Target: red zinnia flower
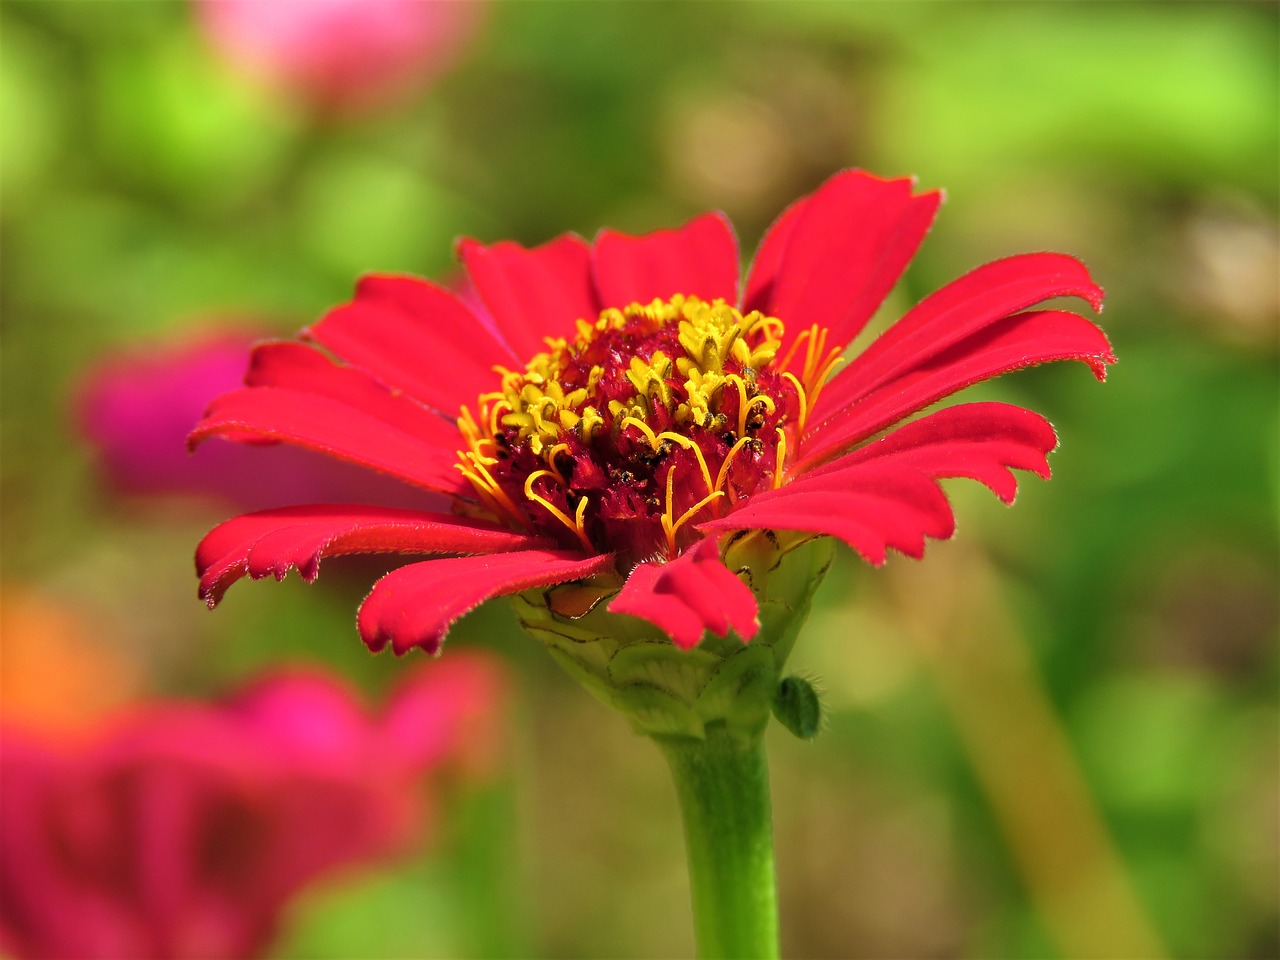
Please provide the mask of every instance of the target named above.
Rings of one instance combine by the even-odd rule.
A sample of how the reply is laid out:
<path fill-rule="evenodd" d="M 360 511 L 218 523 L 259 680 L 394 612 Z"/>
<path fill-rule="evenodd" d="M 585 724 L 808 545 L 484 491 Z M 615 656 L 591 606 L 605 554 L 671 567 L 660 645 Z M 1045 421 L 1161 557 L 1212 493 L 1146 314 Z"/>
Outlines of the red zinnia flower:
<path fill-rule="evenodd" d="M 711 212 L 676 228 L 635 238 L 605 229 L 592 244 L 568 234 L 536 248 L 462 240 L 458 252 L 484 309 L 474 311 L 437 285 L 406 277 L 370 276 L 359 283 L 354 301 L 333 310 L 295 342 L 266 343 L 255 350 L 244 388 L 216 399 L 192 436 L 296 444 L 379 470 L 455 501 L 452 514 L 325 505 L 259 512 L 225 522 L 206 536 L 197 553 L 202 595 L 212 606 L 239 577 L 283 576 L 294 565 L 310 581 L 324 556 L 367 551 L 457 555 L 403 566 L 378 581 L 359 612 L 359 630 L 370 648 L 437 650 L 452 621 L 488 598 L 589 578 L 610 611 L 650 621 L 688 649 L 707 632 L 751 638 L 758 630 L 757 596 L 722 560 L 720 538 L 749 529 L 833 535 L 877 565 L 890 547 L 918 558 L 928 537 L 950 537 L 954 520 L 938 479 L 969 476 L 1009 502 L 1017 490 L 1011 467 L 1048 475 L 1046 455 L 1057 443 L 1051 424 L 1035 413 L 1003 403 L 964 403 L 889 429 L 966 385 L 1052 359 L 1082 359 L 1101 380 L 1114 356 L 1096 325 L 1063 309 L 1028 309 L 1060 295 L 1079 297 L 1098 310 L 1103 294 L 1077 259 L 1053 253 L 1026 254 L 984 265 L 928 297 L 837 372 L 841 353 L 877 310 L 926 234 L 941 199 L 940 192 L 913 193 L 913 183 L 846 170 L 788 208 L 767 232 L 740 293 L 738 244 L 725 216 Z"/>

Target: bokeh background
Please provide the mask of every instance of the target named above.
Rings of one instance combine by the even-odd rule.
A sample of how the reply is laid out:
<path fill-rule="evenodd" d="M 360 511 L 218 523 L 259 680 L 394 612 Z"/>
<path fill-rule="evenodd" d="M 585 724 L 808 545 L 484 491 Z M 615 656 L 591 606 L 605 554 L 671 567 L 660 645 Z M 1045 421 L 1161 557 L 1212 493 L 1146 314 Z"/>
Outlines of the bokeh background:
<path fill-rule="evenodd" d="M 498 3 L 476 7 L 409 58 L 405 83 L 345 101 L 310 75 L 285 77 L 234 53 L 195 3 L 7 0 L 0 10 L 0 168 L 2 247 L 3 708 L 7 716 L 52 725 L 83 724 L 122 702 L 157 694 L 210 695 L 280 660 L 321 661 L 378 692 L 404 664 L 365 652 L 352 613 L 378 568 L 333 561 L 315 585 L 240 584 L 213 615 L 195 599 L 192 547 L 233 505 L 204 491 L 140 493 L 110 469 L 84 399 L 102 363 L 224 335 L 287 335 L 346 297 L 362 271 L 404 271 L 448 280 L 455 236 L 538 242 L 564 230 L 651 230 L 712 207 L 729 213 L 748 252 L 781 206 L 846 165 L 946 188 L 949 201 L 885 316 L 983 260 L 1045 248 L 1078 254 L 1109 292 L 1103 323 L 1121 360 L 1102 387 L 1081 367 L 1030 370 L 969 394 L 1021 402 L 1050 416 L 1063 439 L 1049 484 L 1028 478 L 1012 511 L 975 487 L 954 486 L 960 532 L 919 565 L 898 556 L 876 571 L 844 552 L 823 589 L 793 665 L 825 690 L 827 727 L 813 744 L 771 733 L 785 953 L 805 957 L 1273 957 L 1280 953 L 1277 665 L 1277 421 L 1279 14 L 1271 3 Z M 518 673 L 511 765 L 499 783 L 462 799 L 426 861 L 345 876 L 310 892 L 293 912 L 279 957 L 683 956 L 692 943 L 675 798 L 657 753 L 570 683 L 495 603 L 459 623 L 449 644 L 497 649 Z M 170 403 L 153 398 L 114 419 L 116 443 L 161 426 Z"/>

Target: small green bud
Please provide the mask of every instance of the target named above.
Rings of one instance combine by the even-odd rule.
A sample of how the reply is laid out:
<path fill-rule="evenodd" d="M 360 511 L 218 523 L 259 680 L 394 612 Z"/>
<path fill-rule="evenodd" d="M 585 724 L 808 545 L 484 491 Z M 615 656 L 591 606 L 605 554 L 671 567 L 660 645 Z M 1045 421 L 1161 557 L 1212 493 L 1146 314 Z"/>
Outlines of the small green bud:
<path fill-rule="evenodd" d="M 822 719 L 822 708 L 818 694 L 810 682 L 798 676 L 793 675 L 784 678 L 779 683 L 772 702 L 772 710 L 776 718 L 797 737 L 806 740 L 814 738 L 820 730 Z"/>

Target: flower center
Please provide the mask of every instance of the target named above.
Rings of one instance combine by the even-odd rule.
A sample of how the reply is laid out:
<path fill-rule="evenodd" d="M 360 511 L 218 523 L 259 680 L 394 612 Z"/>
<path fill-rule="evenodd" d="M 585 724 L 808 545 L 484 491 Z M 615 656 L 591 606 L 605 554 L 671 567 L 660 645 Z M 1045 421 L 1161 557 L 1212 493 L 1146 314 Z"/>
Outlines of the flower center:
<path fill-rule="evenodd" d="M 757 311 L 744 315 L 723 301 L 677 295 L 668 300 L 604 310 L 594 323 L 578 319 L 576 337 L 547 340 L 548 350 L 532 358 L 523 372 L 498 367 L 501 389 L 480 396 L 475 415 L 464 406 L 458 424 L 468 448 L 459 452 L 459 468 L 489 511 L 518 528 L 590 552 L 618 552 L 623 567 L 654 558 L 673 558 L 697 537 L 690 525 L 728 512 L 755 492 L 782 484 L 790 433 L 792 446 L 821 385 L 838 361 L 838 349 L 824 354 L 826 331 L 815 328 L 798 337 L 791 354 L 807 340 L 806 360 L 799 375 L 787 369 L 791 356 L 777 362 L 784 324 Z"/>

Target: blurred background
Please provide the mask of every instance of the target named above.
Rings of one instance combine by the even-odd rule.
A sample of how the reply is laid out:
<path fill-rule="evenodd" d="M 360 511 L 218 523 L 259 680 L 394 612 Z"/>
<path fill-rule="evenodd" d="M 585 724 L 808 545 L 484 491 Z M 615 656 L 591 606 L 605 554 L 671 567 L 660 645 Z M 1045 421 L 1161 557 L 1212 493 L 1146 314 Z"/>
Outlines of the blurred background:
<path fill-rule="evenodd" d="M 144 696 L 214 694 L 280 661 L 322 663 L 375 692 L 390 688 L 405 663 L 369 655 L 354 632 L 354 607 L 380 568 L 330 560 L 317 584 L 240 584 L 213 615 L 196 599 L 191 554 L 200 535 L 236 509 L 269 505 L 276 490 L 357 489 L 359 478 L 215 444 L 188 461 L 179 442 L 207 399 L 235 383 L 252 339 L 290 334 L 348 296 L 362 271 L 405 271 L 448 281 L 456 236 L 538 242 L 564 230 L 651 230 L 713 207 L 728 212 L 747 252 L 783 205 L 847 165 L 948 190 L 937 225 L 884 312 L 889 319 L 956 275 L 999 255 L 1050 248 L 1082 257 L 1109 293 L 1103 323 L 1121 360 L 1102 387 L 1079 365 L 1027 371 L 965 395 L 1015 401 L 1050 416 L 1063 439 L 1049 484 L 1028 477 L 1012 511 L 975 486 L 953 486 L 960 532 L 919 564 L 897 557 L 876 571 L 841 552 L 793 661 L 823 689 L 829 722 L 813 744 L 771 732 L 785 953 L 799 957 L 1275 957 L 1280 951 L 1277 485 L 1280 19 L 1274 4 L 1002 3 L 237 3 L 7 0 L 0 9 L 0 226 L 3 707 L 5 719 L 67 730 Z M 428 861 L 342 875 L 294 904 L 278 957 L 680 956 L 692 949 L 678 813 L 660 756 L 569 681 L 496 603 L 460 622 L 449 644 L 496 649 L 518 674 L 507 773 L 456 803 Z"/>

